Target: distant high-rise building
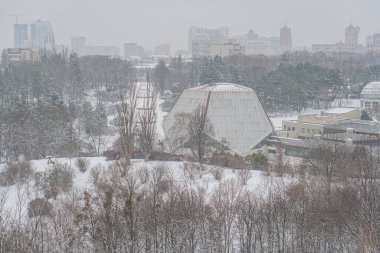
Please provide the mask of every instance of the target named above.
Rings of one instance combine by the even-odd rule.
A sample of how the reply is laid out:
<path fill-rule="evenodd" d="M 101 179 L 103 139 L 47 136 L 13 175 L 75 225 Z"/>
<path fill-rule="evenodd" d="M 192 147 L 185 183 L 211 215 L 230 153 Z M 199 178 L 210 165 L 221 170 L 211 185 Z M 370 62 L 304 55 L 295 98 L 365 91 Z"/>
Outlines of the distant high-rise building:
<path fill-rule="evenodd" d="M 346 26 L 345 33 L 345 44 L 353 46 L 358 45 L 358 40 L 360 29 L 360 27 L 354 27 L 352 24 L 347 27 Z"/>
<path fill-rule="evenodd" d="M 245 36 L 245 37 L 248 41 L 252 41 L 258 39 L 258 35 L 254 33 L 254 32 L 253 30 L 249 30 L 249 31 Z"/>
<path fill-rule="evenodd" d="M 211 29 L 191 26 L 189 29 L 188 48 L 189 53 L 194 57 L 203 56 L 209 56 L 211 52 L 210 44 L 221 44 L 225 43 L 228 37 L 228 28 L 224 27 L 216 29 Z"/>
<path fill-rule="evenodd" d="M 154 48 L 154 53 L 155 55 L 159 55 L 170 56 L 171 55 L 170 48 L 170 44 L 162 44 L 158 45 L 158 46 Z"/>
<path fill-rule="evenodd" d="M 144 47 L 135 43 L 125 43 L 124 46 L 124 57 L 128 58 L 129 57 L 143 57 L 144 55 Z"/>
<path fill-rule="evenodd" d="M 120 51 L 118 47 L 110 46 L 86 46 L 81 50 L 80 55 L 81 56 L 89 56 L 91 55 L 102 56 L 119 57 L 120 55 Z"/>
<path fill-rule="evenodd" d="M 31 25 L 31 45 L 32 49 L 36 50 L 41 49 L 53 50 L 55 46 L 55 40 L 53 31 L 51 25 L 49 21 L 44 21 L 38 20 L 32 24 Z"/>
<path fill-rule="evenodd" d="M 282 52 L 288 51 L 292 49 L 292 37 L 291 30 L 286 24 L 285 26 L 281 28 L 280 33 L 280 48 Z"/>
<path fill-rule="evenodd" d="M 360 29 L 359 27 L 354 27 L 353 25 L 349 25 L 345 30 L 345 42 L 339 41 L 341 42 L 330 44 L 312 44 L 312 52 L 318 52 L 335 53 L 339 52 L 352 53 L 363 53 L 363 46 L 360 44 L 358 44 L 358 36 Z"/>
<path fill-rule="evenodd" d="M 218 56 L 222 57 L 226 57 L 234 55 L 241 55 L 245 54 L 245 48 L 242 46 L 238 44 L 227 43 L 225 44 L 212 44 L 211 47 L 211 56 L 213 57 Z"/>
<path fill-rule="evenodd" d="M 75 53 L 80 54 L 83 49 L 85 46 L 85 37 L 81 36 L 73 36 L 71 39 L 71 51 Z"/>
<path fill-rule="evenodd" d="M 27 47 L 28 35 L 28 25 L 26 24 L 14 24 L 14 48 L 23 48 Z"/>
<path fill-rule="evenodd" d="M 376 33 L 367 37 L 366 42 L 367 51 L 370 52 L 380 52 L 380 33 Z"/>
<path fill-rule="evenodd" d="M 280 49 L 279 48 L 279 37 L 261 37 L 253 32 L 253 30 L 249 30 L 245 35 L 241 36 L 233 36 L 228 38 L 228 42 L 233 43 L 239 44 L 245 48 L 245 54 L 248 55 L 275 55 L 279 54 Z"/>

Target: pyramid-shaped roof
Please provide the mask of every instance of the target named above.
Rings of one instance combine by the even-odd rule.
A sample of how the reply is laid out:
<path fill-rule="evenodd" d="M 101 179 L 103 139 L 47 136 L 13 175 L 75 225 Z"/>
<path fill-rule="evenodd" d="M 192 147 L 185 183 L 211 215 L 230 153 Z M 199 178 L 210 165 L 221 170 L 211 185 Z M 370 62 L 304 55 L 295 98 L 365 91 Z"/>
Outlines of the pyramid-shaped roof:
<path fill-rule="evenodd" d="M 241 155 L 246 155 L 258 144 L 265 138 L 272 133 L 273 127 L 256 94 L 252 89 L 239 85 L 231 83 L 218 83 L 199 86 L 185 90 L 182 94 L 166 119 L 164 123 L 164 129 L 166 137 L 171 132 L 178 114 L 190 114 L 199 106 L 207 106 L 207 117 L 210 121 L 214 130 L 214 134 L 213 138 L 218 141 L 223 141 L 225 145 L 235 152 Z"/>

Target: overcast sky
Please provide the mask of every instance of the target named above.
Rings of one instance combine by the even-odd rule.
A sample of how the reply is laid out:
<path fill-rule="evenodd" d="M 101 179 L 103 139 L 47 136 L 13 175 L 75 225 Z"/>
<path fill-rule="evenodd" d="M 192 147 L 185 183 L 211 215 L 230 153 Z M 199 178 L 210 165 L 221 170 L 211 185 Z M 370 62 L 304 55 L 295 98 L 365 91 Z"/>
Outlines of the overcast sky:
<path fill-rule="evenodd" d="M 81 35 L 86 37 L 86 45 L 113 45 L 121 48 L 124 42 L 137 42 L 148 48 L 152 48 L 161 43 L 171 43 L 173 52 L 176 49 L 187 49 L 187 37 L 189 25 L 193 25 L 212 28 L 223 26 L 229 27 L 231 35 L 245 34 L 251 28 L 259 35 L 268 36 L 279 36 L 279 29 L 285 22 L 292 28 L 293 42 L 294 46 L 305 46 L 310 47 L 312 43 L 332 43 L 344 40 L 344 28 L 351 23 L 361 27 L 360 40 L 364 44 L 366 36 L 380 31 L 380 0 L 134 0 L 0 0 L 0 48 L 11 47 L 13 43 L 13 26 L 15 19 L 11 14 L 27 14 L 19 17 L 19 23 L 29 23 L 37 19 L 50 20 L 55 34 L 57 44 L 70 45 L 70 36 Z"/>

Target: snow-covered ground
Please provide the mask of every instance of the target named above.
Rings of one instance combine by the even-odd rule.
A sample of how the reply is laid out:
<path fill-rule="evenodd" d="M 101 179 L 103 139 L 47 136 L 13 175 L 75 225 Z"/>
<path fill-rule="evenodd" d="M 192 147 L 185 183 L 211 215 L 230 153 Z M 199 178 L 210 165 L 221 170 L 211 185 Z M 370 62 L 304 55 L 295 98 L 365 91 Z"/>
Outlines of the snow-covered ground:
<path fill-rule="evenodd" d="M 356 108 L 360 108 L 360 99 L 337 99 L 333 101 L 332 106 L 333 107 L 347 107 Z"/>
<path fill-rule="evenodd" d="M 143 169 L 151 171 L 159 167 L 163 167 L 176 183 L 181 184 L 185 187 L 204 187 L 209 195 L 220 183 L 230 180 L 239 180 L 239 171 L 234 169 L 209 166 L 206 164 L 203 171 L 192 174 L 184 167 L 192 166 L 183 162 L 161 162 L 155 161 L 145 162 L 142 160 L 132 160 L 131 171 L 137 172 Z M 35 186 L 35 180 L 32 176 L 26 183 L 4 187 L 0 187 L 0 214 L 16 218 L 18 217 L 27 218 L 27 206 L 30 201 L 38 197 L 44 197 L 43 192 Z M 85 158 L 89 163 L 87 171 L 82 173 L 76 166 L 76 158 L 69 159 L 67 158 L 60 158 L 54 159 L 54 163 L 66 164 L 71 166 L 73 170 L 73 187 L 71 192 L 58 195 L 58 200 L 69 193 L 76 192 L 82 195 L 84 191 L 92 192 L 94 188 L 92 180 L 91 169 L 97 167 L 101 171 L 106 172 L 109 166 L 114 165 L 114 161 L 108 161 L 103 157 L 93 157 L 91 158 Z M 266 176 L 264 172 L 260 171 L 251 170 L 249 179 L 245 188 L 250 191 L 264 194 L 269 185 L 275 182 L 287 182 L 293 179 L 286 177 L 280 177 Z M 53 165 L 49 164 L 46 159 L 41 160 L 32 160 L 31 163 L 35 172 L 45 172 L 53 169 Z M 215 179 L 213 171 L 214 169 L 222 170 L 222 178 L 219 180 Z M 0 164 L 0 171 L 4 170 L 6 164 Z M 2 199 L 5 201 L 1 206 Z"/>
<path fill-rule="evenodd" d="M 156 133 L 156 140 L 162 140 L 166 137 L 165 136 L 163 128 L 163 123 L 164 119 L 167 114 L 167 112 L 162 111 L 161 104 L 165 103 L 164 102 L 164 100 L 158 97 L 157 100 L 157 105 L 156 109 L 157 121 L 156 128 L 157 126 Z"/>

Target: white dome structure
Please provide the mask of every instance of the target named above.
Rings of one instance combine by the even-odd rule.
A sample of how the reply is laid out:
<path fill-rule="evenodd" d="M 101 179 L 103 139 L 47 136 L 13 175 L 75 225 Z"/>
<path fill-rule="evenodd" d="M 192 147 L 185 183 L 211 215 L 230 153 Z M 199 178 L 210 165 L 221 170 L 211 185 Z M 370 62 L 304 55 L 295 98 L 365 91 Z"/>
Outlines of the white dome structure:
<path fill-rule="evenodd" d="M 380 82 L 376 81 L 378 82 L 373 82 L 369 83 L 362 89 L 360 97 L 361 103 L 361 109 L 369 111 L 376 108 L 378 109 L 379 108 L 380 98 Z"/>
<path fill-rule="evenodd" d="M 240 85 L 229 83 L 215 83 L 217 84 L 199 86 L 185 90 L 178 100 L 165 120 L 163 124 L 165 136 L 169 136 L 173 129 L 176 119 L 176 115 L 187 114 L 191 114 L 200 106 L 207 108 L 207 116 L 213 127 L 214 132 L 212 138 L 226 146 L 232 151 L 240 155 L 246 155 L 269 135 L 273 132 L 273 127 L 256 94 L 252 89 Z"/>

